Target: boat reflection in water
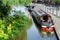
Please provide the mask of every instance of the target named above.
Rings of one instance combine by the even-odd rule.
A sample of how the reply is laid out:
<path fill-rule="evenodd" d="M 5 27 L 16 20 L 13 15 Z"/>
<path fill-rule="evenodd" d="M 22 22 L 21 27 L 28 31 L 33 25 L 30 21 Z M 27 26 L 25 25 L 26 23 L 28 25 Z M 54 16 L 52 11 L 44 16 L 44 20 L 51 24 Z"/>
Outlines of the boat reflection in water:
<path fill-rule="evenodd" d="M 33 21 L 33 23 L 31 27 L 29 27 L 31 28 L 27 30 L 27 40 L 57 40 L 55 33 L 53 34 L 47 32 L 43 32 L 40 27 L 36 22 L 37 21 Z"/>
<path fill-rule="evenodd" d="M 39 19 L 39 16 L 37 14 L 35 14 L 36 12 L 33 12 L 33 14 L 31 14 L 33 19 L 33 24 L 29 30 L 27 30 L 27 40 L 57 40 L 56 34 L 55 33 L 51 34 L 51 32 L 45 32 L 41 30 L 41 26 L 39 25 L 38 20 L 37 21 L 35 17 L 37 17 L 37 19 Z M 34 15 L 33 14 L 34 14 Z M 35 16 L 34 16 L 35 15 Z"/>

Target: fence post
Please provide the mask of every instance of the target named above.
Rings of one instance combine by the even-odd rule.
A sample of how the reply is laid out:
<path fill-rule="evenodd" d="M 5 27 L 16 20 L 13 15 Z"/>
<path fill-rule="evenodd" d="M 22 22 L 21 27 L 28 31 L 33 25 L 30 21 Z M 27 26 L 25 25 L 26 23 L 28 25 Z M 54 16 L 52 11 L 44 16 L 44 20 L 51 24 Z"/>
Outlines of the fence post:
<path fill-rule="evenodd" d="M 58 16 L 58 9 L 56 7 L 56 16 Z"/>

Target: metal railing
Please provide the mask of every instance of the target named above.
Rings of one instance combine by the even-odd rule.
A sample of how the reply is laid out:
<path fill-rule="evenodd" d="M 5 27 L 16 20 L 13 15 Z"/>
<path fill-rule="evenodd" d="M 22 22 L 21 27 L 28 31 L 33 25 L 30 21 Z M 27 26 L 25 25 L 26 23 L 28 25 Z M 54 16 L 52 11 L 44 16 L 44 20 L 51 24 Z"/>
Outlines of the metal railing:
<path fill-rule="evenodd" d="M 59 17 L 60 17 L 60 10 L 58 10 L 58 8 L 54 6 L 47 6 L 43 4 L 38 6 L 40 6 L 40 10 L 41 9 L 47 13 L 50 13 Z"/>

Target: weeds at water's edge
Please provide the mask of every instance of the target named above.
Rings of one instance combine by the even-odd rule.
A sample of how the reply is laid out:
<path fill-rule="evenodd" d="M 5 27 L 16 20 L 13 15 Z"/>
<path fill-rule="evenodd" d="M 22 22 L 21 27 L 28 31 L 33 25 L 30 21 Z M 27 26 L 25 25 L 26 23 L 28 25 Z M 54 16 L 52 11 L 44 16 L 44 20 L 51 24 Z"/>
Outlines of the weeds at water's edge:
<path fill-rule="evenodd" d="M 29 29 L 32 24 L 32 20 L 30 19 L 28 19 L 28 21 L 27 25 L 24 29 L 20 30 L 20 31 L 17 36 L 16 34 L 13 39 L 12 37 L 12 40 L 27 40 L 27 31 L 26 33 L 27 29 Z"/>
<path fill-rule="evenodd" d="M 26 30 L 29 29 L 32 24 L 32 19 L 27 19 L 29 20 L 27 26 L 26 25 Z"/>

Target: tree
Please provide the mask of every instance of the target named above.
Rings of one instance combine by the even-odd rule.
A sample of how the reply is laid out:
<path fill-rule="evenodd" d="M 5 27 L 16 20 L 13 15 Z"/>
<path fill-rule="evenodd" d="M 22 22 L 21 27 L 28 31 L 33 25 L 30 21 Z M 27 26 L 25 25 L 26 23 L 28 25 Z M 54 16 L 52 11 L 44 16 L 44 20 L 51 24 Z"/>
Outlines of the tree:
<path fill-rule="evenodd" d="M 19 3 L 23 5 L 27 5 L 31 3 L 33 1 L 31 0 L 19 0 Z"/>
<path fill-rule="evenodd" d="M 11 11 L 11 5 L 15 5 L 16 6 L 16 5 L 19 5 L 22 4 L 22 5 L 27 5 L 28 4 L 31 2 L 29 0 L 22 0 L 22 1 L 21 0 L 19 1 L 19 0 L 0 0 L 0 40 L 12 40 L 11 38 L 13 38 L 15 35 L 19 34 L 19 33 L 22 29 L 25 29 L 25 27 L 27 27 L 27 26 L 29 22 L 28 23 L 29 19 L 24 15 L 24 13 L 21 12 L 21 11 L 18 12 L 18 11 L 15 10 L 15 11 L 13 11 L 14 12 L 14 15 L 11 15 L 10 12 Z M 21 3 L 20 3 L 21 2 Z M 19 4 L 20 3 L 20 4 Z"/>
<path fill-rule="evenodd" d="M 2 19 L 8 16 L 10 11 L 10 5 L 9 7 L 8 3 L 5 5 L 2 0 L 0 0 L 0 19 Z"/>
<path fill-rule="evenodd" d="M 60 4 L 60 0 L 53 0 L 53 1 L 56 5 Z"/>
<path fill-rule="evenodd" d="M 5 5 L 8 1 L 9 5 L 20 5 L 18 4 L 22 5 L 26 5 L 31 3 L 33 1 L 31 0 L 3 0 L 3 2 Z"/>

